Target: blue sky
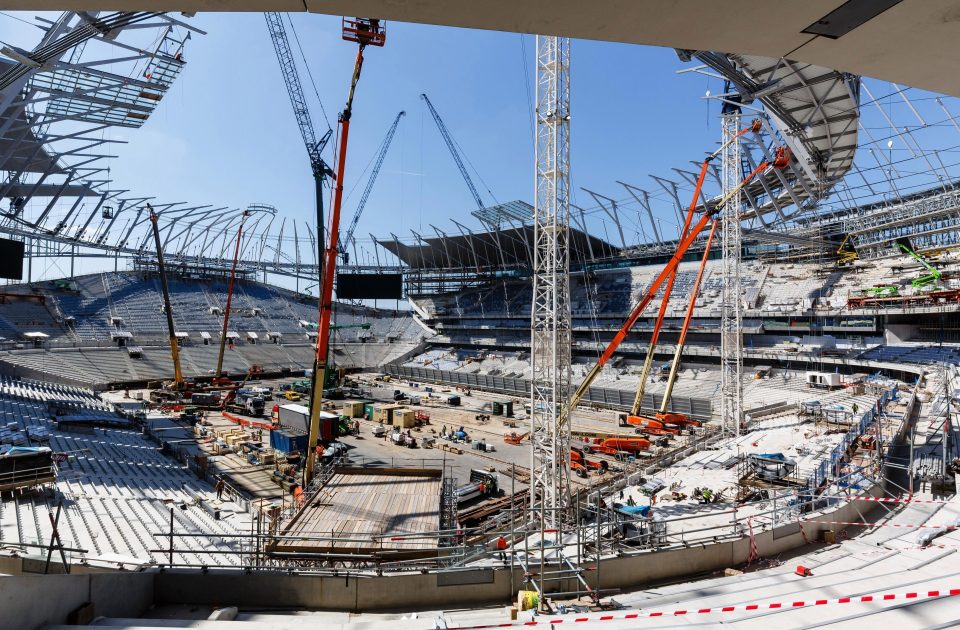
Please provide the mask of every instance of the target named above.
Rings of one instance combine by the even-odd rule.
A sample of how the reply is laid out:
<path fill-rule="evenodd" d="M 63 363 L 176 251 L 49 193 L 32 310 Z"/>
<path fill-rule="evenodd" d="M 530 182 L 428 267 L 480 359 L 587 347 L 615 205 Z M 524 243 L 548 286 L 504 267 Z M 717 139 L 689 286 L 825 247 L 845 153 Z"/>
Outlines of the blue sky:
<path fill-rule="evenodd" d="M 534 97 L 534 36 L 390 23 L 387 47 L 369 50 L 355 104 L 346 177 L 348 193 L 357 183 L 398 110 L 407 111 L 357 231 L 358 236 L 433 232 L 429 224 L 454 232 L 450 217 L 472 226 L 474 203 L 418 94 L 427 92 L 478 174 L 474 178 L 485 197 L 487 185 L 498 201 L 533 200 L 533 147 L 530 97 Z M 147 124 L 141 129 L 114 133 L 130 142 L 120 146 L 111 167 L 116 186 L 163 200 L 242 207 L 251 202 L 272 203 L 285 215 L 308 219 L 312 216 L 313 194 L 309 168 L 262 14 L 199 14 L 190 22 L 209 34 L 191 39 L 185 52 L 187 67 Z M 572 166 L 575 201 L 587 207 L 595 205 L 580 185 L 615 198 L 626 197 L 616 179 L 652 188 L 647 173 L 670 175 L 669 168 L 699 158 L 718 136 L 717 106 L 701 99 L 708 86 L 706 78 L 674 74 L 683 67 L 672 50 L 584 41 L 573 42 Z M 292 17 L 332 125 L 344 102 L 356 47 L 340 39 L 340 18 L 295 13 Z M 31 47 L 38 35 L 21 23 L 0 17 L 0 39 Z M 302 68 L 300 68 L 319 130 L 327 127 Z M 344 205 L 349 219 L 362 191 L 362 182 Z"/>
<path fill-rule="evenodd" d="M 369 50 L 355 104 L 348 162 L 344 224 L 352 215 L 366 179 L 365 170 L 398 110 L 407 112 L 357 231 L 361 244 L 368 236 L 411 238 L 411 230 L 433 236 L 432 225 L 451 234 L 457 231 L 450 218 L 472 227 L 474 203 L 418 94 L 428 92 L 475 171 L 474 178 L 488 202 L 512 200 L 533 201 L 533 143 L 532 114 L 535 37 L 516 34 L 390 23 L 387 47 Z M 146 125 L 139 130 L 113 130 L 109 135 L 129 142 L 118 146 L 110 169 L 116 188 L 129 189 L 131 196 L 155 196 L 159 201 L 242 208 L 253 202 L 271 203 L 285 216 L 313 223 L 313 190 L 310 170 L 262 14 L 201 13 L 189 22 L 209 33 L 192 39 L 185 50 L 187 67 Z M 580 186 L 623 201 L 627 196 L 617 179 L 636 184 L 664 198 L 654 208 L 666 223 L 676 216 L 649 174 L 679 179 L 671 167 L 691 168 L 719 139 L 719 105 L 703 98 L 707 90 L 719 93 L 723 84 L 700 75 L 676 73 L 693 65 L 681 63 L 671 49 L 574 40 L 572 51 L 572 165 L 573 203 L 589 208 L 596 204 Z M 357 47 L 340 39 L 340 17 L 293 13 L 293 19 L 331 125 L 343 104 Z M 960 138 L 930 94 L 910 92 L 930 125 L 921 141 L 926 148 L 939 146 L 952 171 L 960 161 Z M 0 40 L 31 49 L 40 32 L 15 18 L 32 21 L 33 13 L 0 14 Z M 910 156 L 899 138 L 886 149 L 889 129 L 874 105 L 864 104 L 864 124 L 872 129 L 887 161 Z M 892 96 L 882 106 L 902 125 L 918 125 L 905 103 Z M 636 205 L 622 205 L 627 241 L 638 241 Z M 926 163 L 900 166 L 899 177 L 917 171 L 915 190 L 931 184 Z M 327 125 L 302 66 L 301 71 L 319 132 Z M 858 158 L 875 181 L 880 169 L 871 153 L 862 152 Z M 877 98 L 894 93 L 889 83 L 872 82 Z M 594 224 L 597 236 L 619 240 Z M 956 114 L 960 107 L 953 98 L 946 105 Z M 837 195 L 829 203 L 844 203 Z"/>

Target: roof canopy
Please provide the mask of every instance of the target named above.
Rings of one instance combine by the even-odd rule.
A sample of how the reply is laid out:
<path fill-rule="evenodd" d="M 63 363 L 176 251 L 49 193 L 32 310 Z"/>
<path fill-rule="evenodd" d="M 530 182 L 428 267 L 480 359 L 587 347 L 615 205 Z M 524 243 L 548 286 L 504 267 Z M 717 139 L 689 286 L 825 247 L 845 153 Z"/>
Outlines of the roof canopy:
<path fill-rule="evenodd" d="M 377 240 L 380 245 L 395 255 L 409 267 L 415 269 L 480 269 L 495 265 L 503 267 L 532 267 L 532 260 L 534 229 L 532 224 L 490 232 L 455 235 L 433 238 L 421 238 L 421 245 L 409 245 L 396 240 Z M 571 227 L 569 231 L 569 252 L 572 260 L 608 258 L 619 254 L 620 249 L 602 240 Z"/>

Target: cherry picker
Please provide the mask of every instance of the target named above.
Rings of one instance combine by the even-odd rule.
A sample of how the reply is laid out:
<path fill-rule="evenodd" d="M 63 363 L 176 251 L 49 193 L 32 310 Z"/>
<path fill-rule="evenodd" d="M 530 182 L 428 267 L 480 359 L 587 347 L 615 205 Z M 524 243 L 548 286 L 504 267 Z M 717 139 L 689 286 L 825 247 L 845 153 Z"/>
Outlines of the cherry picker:
<path fill-rule="evenodd" d="M 674 274 L 682 258 L 692 244 L 709 224 L 719 222 L 718 216 L 725 205 L 744 187 L 757 176 L 763 176 L 775 170 L 783 170 L 789 163 L 792 155 L 787 147 L 778 147 L 774 152 L 772 159 L 764 160 L 735 187 L 714 204 L 708 204 L 702 216 L 687 232 L 681 239 L 673 256 L 653 281 L 592 368 L 587 374 L 557 418 L 557 431 L 561 431 L 570 419 L 570 415 L 577 406 L 603 368 L 629 333 L 635 323 L 671 274 Z M 699 195 L 703 176 L 695 191 L 694 200 L 691 206 L 695 207 Z M 736 135 L 737 139 L 747 131 L 741 131 Z"/>

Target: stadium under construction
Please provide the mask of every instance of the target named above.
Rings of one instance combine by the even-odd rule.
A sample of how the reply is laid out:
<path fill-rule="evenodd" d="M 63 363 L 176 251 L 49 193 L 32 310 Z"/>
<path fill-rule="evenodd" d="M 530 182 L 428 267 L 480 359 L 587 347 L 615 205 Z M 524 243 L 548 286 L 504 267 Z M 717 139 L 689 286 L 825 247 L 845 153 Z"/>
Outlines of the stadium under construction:
<path fill-rule="evenodd" d="M 729 624 L 739 627 L 850 627 L 877 622 L 915 629 L 960 625 L 960 501 L 957 497 L 960 360 L 960 87 L 932 73 L 942 61 L 915 34 L 959 22 L 945 2 L 827 2 L 759 11 L 751 28 L 726 37 L 728 16 L 684 5 L 611 7 L 603 23 L 562 1 L 541 21 L 534 7 L 493 7 L 482 17 L 444 3 L 314 2 L 282 8 L 335 15 L 349 9 L 381 17 L 337 17 L 338 45 L 357 53 L 336 128 L 323 129 L 305 94 L 307 61 L 288 13 L 267 12 L 258 36 L 271 43 L 294 115 L 283 122 L 300 131 L 316 203 L 302 218 L 265 203 L 219 207 L 143 197 L 110 181 L 110 129 L 136 138 L 188 67 L 193 44 L 206 35 L 193 13 L 166 13 L 163 1 L 140 3 L 152 11 L 110 12 L 91 9 L 18 18 L 38 27 L 32 47 L 3 45 L 0 62 L 0 388 L 0 627 L 259 628 L 477 628 L 569 624 L 621 628 Z M 429 230 L 360 235 L 363 213 L 406 112 L 394 113 L 364 175 L 357 203 L 343 198 L 359 164 L 349 128 L 382 124 L 353 115 L 353 104 L 376 93 L 363 74 L 391 49 L 393 21 L 538 33 L 533 61 L 534 188 L 529 199 L 499 203 L 481 186 L 440 97 L 417 94 L 425 124 L 435 127 L 474 205 Z M 572 184 L 571 36 L 674 47 L 679 73 L 711 78 L 725 89 L 709 93 L 722 133 L 689 150 L 689 160 L 629 181 Z M 275 10 L 262 2 L 186 2 L 190 10 Z M 16 9 L 76 9 L 40 0 Z M 651 25 L 624 33 L 623 20 Z M 70 273 L 48 274 L 45 260 Z M 853 39 L 865 54 L 848 56 Z"/>

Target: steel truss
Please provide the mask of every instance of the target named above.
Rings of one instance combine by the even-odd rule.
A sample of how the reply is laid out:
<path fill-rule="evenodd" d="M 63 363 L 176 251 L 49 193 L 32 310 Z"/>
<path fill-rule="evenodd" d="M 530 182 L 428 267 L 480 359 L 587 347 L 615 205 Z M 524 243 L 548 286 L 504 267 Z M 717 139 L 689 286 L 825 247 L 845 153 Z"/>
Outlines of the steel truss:
<path fill-rule="evenodd" d="M 722 229 L 722 269 L 721 336 L 721 418 L 723 430 L 738 435 L 743 417 L 742 373 L 743 369 L 743 343 L 742 328 L 743 306 L 740 271 L 742 260 L 742 229 L 740 215 L 742 211 L 742 195 L 736 192 L 723 209 Z M 739 186 L 742 177 L 742 155 L 740 141 L 728 142 L 741 128 L 741 117 L 739 109 L 732 109 L 722 117 L 722 142 L 726 145 L 721 156 L 724 197 Z"/>
<path fill-rule="evenodd" d="M 558 424 L 560 416 L 570 417 L 563 410 L 570 390 L 571 318 L 569 299 L 569 264 L 568 237 L 569 233 L 570 123 L 570 39 L 538 35 L 537 41 L 536 136 L 536 203 L 534 211 L 534 263 L 531 332 L 532 385 L 531 390 L 531 500 L 535 513 L 538 509 L 544 528 L 558 529 L 561 519 L 561 510 L 569 505 L 569 452 L 570 430 L 569 422 Z"/>

